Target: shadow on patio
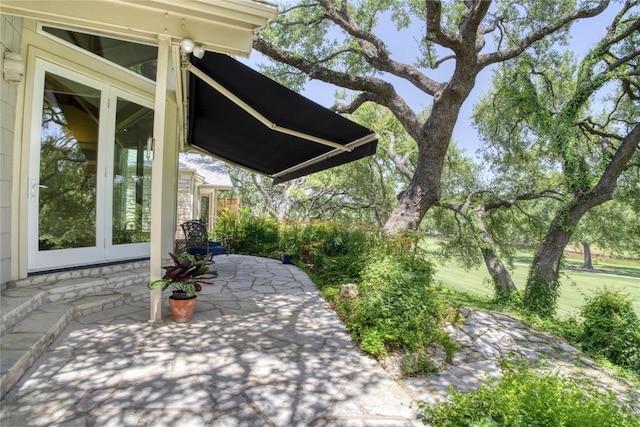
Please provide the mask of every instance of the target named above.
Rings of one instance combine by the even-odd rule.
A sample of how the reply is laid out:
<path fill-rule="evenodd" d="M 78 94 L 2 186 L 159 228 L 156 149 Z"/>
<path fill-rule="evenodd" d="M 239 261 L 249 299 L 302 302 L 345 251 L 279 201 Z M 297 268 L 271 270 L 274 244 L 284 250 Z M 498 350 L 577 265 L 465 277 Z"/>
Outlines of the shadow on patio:
<path fill-rule="evenodd" d="M 327 308 L 307 275 L 295 267 L 267 259 L 236 255 L 215 257 L 219 277 L 199 294 L 194 318 L 187 324 L 172 323 L 167 305 L 164 324 L 148 324 L 148 302 L 133 303 L 75 320 L 3 400 L 0 424 L 16 426 L 60 425 L 175 426 L 230 426 L 385 425 L 419 425 L 409 397 L 384 371 L 377 363 L 359 352 L 335 313 Z"/>

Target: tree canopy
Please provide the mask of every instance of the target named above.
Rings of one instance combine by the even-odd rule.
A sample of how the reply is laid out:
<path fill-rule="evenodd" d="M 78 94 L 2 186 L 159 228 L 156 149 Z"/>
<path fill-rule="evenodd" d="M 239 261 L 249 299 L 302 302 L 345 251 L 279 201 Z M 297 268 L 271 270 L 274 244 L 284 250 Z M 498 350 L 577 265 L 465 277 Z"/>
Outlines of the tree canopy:
<path fill-rule="evenodd" d="M 281 206 L 271 214 L 280 218 L 288 217 L 294 207 L 306 217 L 356 218 L 383 226 L 389 236 L 417 229 L 429 211 L 434 214 L 431 221 L 452 240 L 442 248 L 471 264 L 484 260 L 499 292 L 515 290 L 502 258 L 508 263 L 516 241 L 539 243 L 527 284 L 524 302 L 542 314 L 552 312 L 563 248 L 571 241 L 605 239 L 578 225 L 583 216 L 591 222 L 597 213 L 625 219 L 628 209 L 637 209 L 639 189 L 638 156 L 640 83 L 638 69 L 640 25 L 637 0 L 610 5 L 608 1 L 486 1 L 303 0 L 284 6 L 277 18 L 254 36 L 254 48 L 275 61 L 262 70 L 294 89 L 299 89 L 310 79 L 320 80 L 342 89 L 333 109 L 377 131 L 381 137 L 377 155 L 339 170 L 329 171 L 299 180 L 275 190 L 258 187 L 258 193 Z M 481 166 L 464 157 L 452 142 L 453 129 L 482 69 L 493 69 L 492 87 L 475 109 L 474 120 L 483 143 Z M 618 11 L 601 41 L 582 58 L 565 49 L 572 22 L 597 16 L 610 6 Z M 425 101 L 418 111 L 398 91 L 398 81 L 409 85 Z M 612 212 L 599 206 L 615 197 L 621 199 Z M 392 52 L 390 38 L 403 40 L 401 52 Z"/>
<path fill-rule="evenodd" d="M 573 1 L 466 1 L 462 2 L 369 0 L 355 2 L 323 0 L 302 0 L 283 9 L 276 19 L 254 37 L 254 48 L 278 62 L 271 69 L 272 76 L 284 78 L 290 86 L 300 85 L 308 78 L 321 80 L 352 91 L 355 95 L 349 102 L 337 104 L 334 109 L 339 112 L 352 112 L 365 102 L 372 101 L 390 110 L 417 145 L 416 170 L 384 227 L 388 235 L 418 228 L 426 212 L 440 199 L 443 164 L 461 107 L 473 88 L 478 73 L 489 66 L 513 59 L 525 52 L 545 51 L 549 46 L 565 39 L 570 24 L 578 19 L 596 16 L 608 6 L 609 1 L 589 2 L 576 6 Z M 413 62 L 397 61 L 380 34 L 380 21 L 390 19 L 398 32 L 419 27 L 420 33 L 407 37 L 406 50 L 413 52 Z M 430 102 L 427 115 L 413 110 L 391 82 L 389 76 L 408 82 Z M 453 63 L 451 75 L 443 81 L 434 78 L 435 70 L 446 62 Z"/>

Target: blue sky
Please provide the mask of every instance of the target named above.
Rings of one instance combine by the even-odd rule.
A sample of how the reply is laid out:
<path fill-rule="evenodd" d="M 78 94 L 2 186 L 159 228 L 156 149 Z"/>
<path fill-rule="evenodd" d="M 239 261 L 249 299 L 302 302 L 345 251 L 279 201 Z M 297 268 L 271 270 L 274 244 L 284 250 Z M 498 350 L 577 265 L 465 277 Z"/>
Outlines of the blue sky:
<path fill-rule="evenodd" d="M 482 71 L 477 77 L 475 87 L 471 94 L 462 107 L 453 137 L 459 147 L 464 149 L 468 155 L 474 156 L 479 144 L 477 133 L 471 125 L 471 116 L 474 103 L 487 91 L 491 76 L 491 68 Z M 602 37 L 606 31 L 606 27 L 621 7 L 620 2 L 612 2 L 605 12 L 597 17 L 576 22 L 572 28 L 572 37 L 569 47 L 575 54 L 577 58 L 582 58 Z M 391 24 L 382 24 L 378 36 L 387 43 L 394 59 L 403 62 L 412 63 L 416 52 L 414 43 L 409 43 L 410 49 L 404 49 L 407 45 L 407 38 L 420 37 L 419 30 L 412 29 L 413 33 L 409 32 L 399 33 Z M 332 106 L 334 102 L 334 95 L 339 88 L 320 81 L 315 80 L 308 82 L 302 94 L 308 98 L 326 107 Z M 389 79 L 394 85 L 396 89 L 416 112 L 420 111 L 431 102 L 431 98 L 421 92 L 408 83 L 398 79 Z M 437 69 L 427 71 L 427 75 L 437 80 L 442 81 L 446 79 L 451 71 L 452 60 Z M 258 52 L 254 50 L 250 59 L 241 61 L 254 68 L 266 59 Z"/>

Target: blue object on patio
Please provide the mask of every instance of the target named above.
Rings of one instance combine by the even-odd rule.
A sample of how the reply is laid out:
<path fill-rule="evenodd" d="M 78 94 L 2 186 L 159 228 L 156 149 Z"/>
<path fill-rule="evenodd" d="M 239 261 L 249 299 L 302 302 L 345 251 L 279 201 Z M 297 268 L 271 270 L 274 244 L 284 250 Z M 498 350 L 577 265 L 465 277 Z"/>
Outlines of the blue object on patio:
<path fill-rule="evenodd" d="M 186 244 L 186 251 L 200 259 L 204 259 L 208 261 L 212 261 L 215 255 L 229 254 L 229 239 L 224 235 L 220 235 L 220 241 L 215 241 L 209 240 L 209 234 L 207 230 L 205 222 L 201 220 L 191 220 L 181 224 L 185 236 Z"/>

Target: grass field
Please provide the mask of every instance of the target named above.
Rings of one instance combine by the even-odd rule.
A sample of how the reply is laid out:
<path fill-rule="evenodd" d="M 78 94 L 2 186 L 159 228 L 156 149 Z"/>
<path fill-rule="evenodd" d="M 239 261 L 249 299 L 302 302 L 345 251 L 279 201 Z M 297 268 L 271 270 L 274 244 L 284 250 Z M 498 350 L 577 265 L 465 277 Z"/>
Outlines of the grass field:
<path fill-rule="evenodd" d="M 582 263 L 580 259 L 568 258 L 561 279 L 559 304 L 557 313 L 560 317 L 577 314 L 580 307 L 584 304 L 585 298 L 590 296 L 596 290 L 605 286 L 612 289 L 619 289 L 631 297 L 636 313 L 640 314 L 640 262 L 625 260 L 608 260 L 594 261 L 594 272 L 583 271 L 578 268 Z M 437 266 L 436 280 L 440 282 L 445 286 L 454 290 L 467 292 L 481 296 L 488 297 L 493 297 L 493 290 L 488 283 L 489 276 L 485 267 L 468 271 L 453 262 L 449 263 L 436 262 Z M 522 253 L 516 258 L 515 269 L 511 272 L 514 282 L 519 290 L 523 290 L 528 272 L 528 268 L 532 259 L 531 255 Z"/>

